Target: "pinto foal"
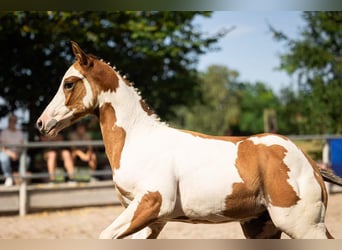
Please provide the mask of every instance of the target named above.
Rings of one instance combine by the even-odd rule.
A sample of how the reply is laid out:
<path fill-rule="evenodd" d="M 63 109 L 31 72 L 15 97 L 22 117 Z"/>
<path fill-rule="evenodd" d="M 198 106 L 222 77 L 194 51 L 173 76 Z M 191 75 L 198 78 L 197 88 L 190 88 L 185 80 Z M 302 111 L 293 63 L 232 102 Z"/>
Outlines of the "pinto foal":
<path fill-rule="evenodd" d="M 213 136 L 172 128 L 161 122 L 149 109 L 136 90 L 128 81 L 106 63 L 87 54 L 73 41 L 72 49 L 77 61 L 66 71 L 58 91 L 37 121 L 37 126 L 42 133 L 53 136 L 66 127 L 88 114 L 98 115 L 106 153 L 111 166 L 115 188 L 122 204 L 127 208 L 100 234 L 100 238 L 122 238 L 133 234 L 133 238 L 156 238 L 168 221 L 178 221 L 192 223 L 219 223 L 235 221 L 240 222 L 246 238 L 280 238 L 282 231 L 293 238 L 332 238 L 324 223 L 328 195 L 320 171 L 314 162 L 286 137 L 272 134 L 261 134 L 248 137 L 235 137 Z"/>

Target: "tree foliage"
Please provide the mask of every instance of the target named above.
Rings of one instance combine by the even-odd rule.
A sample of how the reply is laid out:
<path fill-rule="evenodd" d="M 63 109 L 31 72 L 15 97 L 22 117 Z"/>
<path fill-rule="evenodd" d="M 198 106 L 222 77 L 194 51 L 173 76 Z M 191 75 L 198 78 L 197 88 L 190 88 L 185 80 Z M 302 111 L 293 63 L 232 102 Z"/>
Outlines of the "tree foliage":
<path fill-rule="evenodd" d="M 265 109 L 279 109 L 279 99 L 270 88 L 266 87 L 264 83 L 258 82 L 254 84 L 238 81 L 239 73 L 224 66 L 216 65 L 211 65 L 206 71 L 201 74 L 200 81 L 200 88 L 202 99 L 194 105 L 190 107 L 184 107 L 177 109 L 179 119 L 176 124 L 191 130 L 201 131 L 210 134 L 231 134 L 235 135 L 260 133 L 264 131 L 263 113 Z"/>
<path fill-rule="evenodd" d="M 239 130 L 243 132 L 248 134 L 252 134 L 264 132 L 264 112 L 267 110 L 273 110 L 275 113 L 278 120 L 277 125 L 272 132 L 278 132 L 283 133 L 283 124 L 281 119 L 278 118 L 281 116 L 281 107 L 279 99 L 271 89 L 261 82 L 257 82 L 253 84 L 249 83 L 245 83 L 241 84 L 241 90 L 242 94 L 240 107 L 241 111 L 239 122 Z"/>
<path fill-rule="evenodd" d="M 281 55 L 281 62 L 280 69 L 296 76 L 298 80 L 298 94 L 291 97 L 298 97 L 297 103 L 301 103 L 296 108 L 296 112 L 292 113 L 292 120 L 296 122 L 300 133 L 342 133 L 342 115 L 341 117 L 342 104 L 341 100 L 342 92 L 342 12 L 306 12 L 302 14 L 307 26 L 302 28 L 301 34 L 299 39 L 292 39 L 286 36 L 286 34 L 271 27 L 274 37 L 279 41 L 285 42 L 288 52 Z"/>
<path fill-rule="evenodd" d="M 208 17 L 212 14 L 208 12 L 104 12 L 4 12 L 0 13 L 0 69 L 0 95 L 5 101 L 4 105 L 0 106 L 0 117 L 21 106 L 30 110 L 32 122 L 51 99 L 59 85 L 62 76 L 73 60 L 69 40 L 77 41 L 86 52 L 91 53 L 111 63 L 124 73 L 128 74 L 128 79 L 134 82 L 151 105 L 163 118 L 169 118 L 173 116 L 171 112 L 174 105 L 189 105 L 197 96 L 197 76 L 195 68 L 198 56 L 214 48 L 215 42 L 227 32 L 223 31 L 208 37 L 199 30 L 193 23 L 193 19 L 197 14 Z"/>
<path fill-rule="evenodd" d="M 231 71 L 227 68 L 223 66 L 215 65 L 208 67 L 207 71 L 201 74 L 200 79 L 200 92 L 202 98 L 197 100 L 197 103 L 189 107 L 182 107 L 177 109 L 178 115 L 181 120 L 177 122 L 183 127 L 192 130 L 200 131 L 211 134 L 222 134 L 229 128 L 231 124 L 236 124 L 239 113 L 239 109 L 237 104 L 239 101 L 238 93 L 233 90 L 237 84 L 236 79 L 239 74 L 235 71 Z"/>

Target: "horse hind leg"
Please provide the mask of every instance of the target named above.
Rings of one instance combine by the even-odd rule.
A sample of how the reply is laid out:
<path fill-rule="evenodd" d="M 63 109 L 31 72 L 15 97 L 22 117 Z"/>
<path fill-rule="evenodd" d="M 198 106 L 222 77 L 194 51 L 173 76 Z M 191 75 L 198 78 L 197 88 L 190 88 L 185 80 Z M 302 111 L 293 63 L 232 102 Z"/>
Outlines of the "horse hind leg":
<path fill-rule="evenodd" d="M 281 237 L 282 231 L 277 228 L 272 221 L 268 212 L 269 211 L 266 211 L 260 215 L 256 218 L 254 218 L 248 221 L 242 222 L 240 223 L 244 234 L 246 238 L 251 239 L 280 239 Z"/>
<path fill-rule="evenodd" d="M 327 229 L 324 223 L 325 209 L 324 204 L 313 204 L 309 207 L 304 208 L 302 203 L 300 203 L 288 208 L 278 207 L 269 207 L 269 213 L 275 226 L 288 235 L 292 238 L 299 239 L 322 239 L 333 238 Z"/>

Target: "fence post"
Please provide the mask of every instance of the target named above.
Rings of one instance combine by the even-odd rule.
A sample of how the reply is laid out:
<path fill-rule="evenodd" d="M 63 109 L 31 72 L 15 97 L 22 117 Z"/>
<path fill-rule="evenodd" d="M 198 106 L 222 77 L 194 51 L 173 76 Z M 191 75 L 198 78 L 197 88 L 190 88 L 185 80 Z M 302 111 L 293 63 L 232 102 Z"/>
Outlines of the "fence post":
<path fill-rule="evenodd" d="M 328 142 L 327 140 L 324 144 L 322 151 L 322 162 L 326 167 L 330 167 L 330 147 Z"/>
<path fill-rule="evenodd" d="M 330 148 L 328 140 L 326 140 L 323 146 L 322 153 L 322 162 L 325 167 L 329 169 L 331 169 L 330 156 Z M 327 182 L 325 182 L 325 185 L 328 193 L 330 194 L 331 192 L 332 184 Z"/>
<path fill-rule="evenodd" d="M 23 147 L 23 151 L 20 157 L 19 168 L 19 178 L 20 182 L 19 193 L 19 215 L 21 216 L 25 216 L 27 213 L 27 181 L 26 177 L 27 153 L 27 146 Z M 25 140 L 24 144 L 27 144 Z"/>

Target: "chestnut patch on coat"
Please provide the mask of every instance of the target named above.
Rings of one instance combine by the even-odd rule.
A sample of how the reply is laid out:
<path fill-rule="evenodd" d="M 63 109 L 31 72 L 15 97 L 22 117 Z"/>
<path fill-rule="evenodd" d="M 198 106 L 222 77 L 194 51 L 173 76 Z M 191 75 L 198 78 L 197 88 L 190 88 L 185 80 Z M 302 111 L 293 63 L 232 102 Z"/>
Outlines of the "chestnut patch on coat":
<path fill-rule="evenodd" d="M 236 218 L 242 218 L 251 217 L 261 212 L 265 209 L 257 198 L 261 195 L 261 178 L 260 174 L 258 167 L 258 157 L 256 151 L 255 145 L 251 141 L 245 140 L 238 145 L 238 150 L 236 162 L 236 166 L 243 183 L 233 183 L 233 190 L 232 194 L 226 197 L 226 211 L 224 211 L 224 215 L 229 217 Z"/>
<path fill-rule="evenodd" d="M 266 146 L 262 144 L 255 145 L 251 140 L 243 140 L 238 146 L 238 153 L 236 161 L 236 166 L 243 183 L 233 183 L 233 193 L 226 197 L 226 210 L 223 215 L 235 218 L 246 218 L 261 213 L 265 208 L 261 203 L 261 198 L 268 199 L 273 206 L 284 207 L 289 207 L 294 205 L 300 200 L 293 188 L 288 182 L 288 174 L 289 168 L 285 165 L 284 160 L 286 150 L 284 147 L 277 145 Z"/>
<path fill-rule="evenodd" d="M 126 85 L 130 87 L 134 85 L 124 77 L 122 77 L 123 80 Z"/>
<path fill-rule="evenodd" d="M 143 110 L 150 116 L 155 113 L 153 111 L 150 107 L 149 107 L 143 99 L 141 99 L 140 102 L 140 104 Z"/>
<path fill-rule="evenodd" d="M 82 66 L 77 60 L 74 64 L 74 67 L 83 75 L 87 78 L 88 81 L 91 85 L 94 84 L 100 88 L 100 91 L 113 91 L 115 92 L 119 85 L 119 79 L 115 71 L 108 65 L 106 63 L 87 55 L 89 60 L 93 60 L 93 63 L 89 66 Z"/>
<path fill-rule="evenodd" d="M 83 100 L 87 93 L 86 94 L 86 89 L 83 82 L 81 78 L 75 76 L 71 76 L 71 77 L 66 78 L 62 84 L 64 85 L 65 84 L 69 82 L 73 84 L 72 88 L 70 89 L 66 89 L 63 85 L 63 90 L 65 98 L 65 102 L 64 103 L 65 105 L 68 109 L 73 111 L 73 116 L 71 120 L 71 124 L 72 123 L 76 121 L 80 118 L 91 112 L 91 110 L 90 109 L 85 107 L 83 101 Z"/>
<path fill-rule="evenodd" d="M 161 194 L 157 191 L 155 192 L 149 192 L 144 195 L 141 200 L 137 208 L 131 221 L 131 223 L 129 227 L 120 237 L 121 238 L 136 232 L 140 230 L 158 219 L 158 217 L 162 203 L 162 198 Z"/>
<path fill-rule="evenodd" d="M 260 170 L 263 174 L 263 189 L 264 187 L 265 198 L 270 197 L 270 202 L 273 206 L 284 207 L 290 207 L 296 204 L 300 199 L 297 195 L 295 191 L 288 181 L 289 178 L 288 173 L 290 170 L 284 162 L 284 160 L 287 150 L 283 147 L 279 145 L 266 146 L 262 144 L 258 144 L 256 147 L 256 151 L 258 155 L 259 165 L 261 168 Z"/>
<path fill-rule="evenodd" d="M 120 163 L 121 155 L 125 142 L 126 132 L 123 128 L 116 125 L 116 115 L 114 109 L 110 103 L 104 103 L 100 108 L 100 113 L 99 117 L 101 130 L 103 136 L 105 148 L 106 153 L 110 163 L 112 170 L 120 168 Z"/>
<path fill-rule="evenodd" d="M 258 187 L 262 187 L 265 199 L 270 199 L 270 203 L 274 206 L 283 207 L 289 207 L 295 205 L 300 199 L 297 195 L 292 186 L 288 182 L 289 177 L 288 174 L 289 170 L 288 166 L 284 163 L 284 159 L 287 152 L 285 148 L 279 145 L 275 145 L 267 146 L 263 144 L 259 144 L 255 145 L 251 140 L 245 140 L 239 144 L 238 151 L 238 157 L 236 161 L 236 166 L 241 177 L 244 181 L 245 189 L 250 192 L 251 191 L 256 192 Z M 233 196 L 235 192 L 235 189 L 233 189 Z M 237 193 L 242 190 L 236 190 Z"/>
<path fill-rule="evenodd" d="M 83 99 L 86 95 L 86 90 L 84 85 L 81 79 L 77 77 L 69 77 L 64 81 L 63 85 L 68 81 L 73 83 L 73 86 L 71 90 L 66 90 L 64 87 L 63 89 L 65 97 L 65 106 L 67 106 L 70 110 L 77 109 L 82 109 L 84 105 L 83 103 Z"/>

